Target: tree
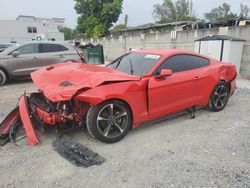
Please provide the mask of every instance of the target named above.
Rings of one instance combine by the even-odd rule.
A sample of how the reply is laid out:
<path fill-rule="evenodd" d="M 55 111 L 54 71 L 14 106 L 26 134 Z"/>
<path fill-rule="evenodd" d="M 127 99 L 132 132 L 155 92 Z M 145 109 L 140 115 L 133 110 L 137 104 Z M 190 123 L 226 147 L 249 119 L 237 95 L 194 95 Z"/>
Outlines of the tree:
<path fill-rule="evenodd" d="M 114 27 L 112 30 L 112 32 L 116 32 L 124 29 L 127 27 L 123 24 L 119 24 L 115 26 Z"/>
<path fill-rule="evenodd" d="M 160 23 L 165 23 L 179 21 L 192 21 L 196 20 L 196 18 L 192 9 L 193 4 L 191 0 L 177 0 L 175 3 L 171 0 L 164 0 L 163 4 L 155 4 L 154 6 L 153 15 L 159 24 Z"/>
<path fill-rule="evenodd" d="M 233 18 L 237 17 L 237 14 L 232 13 L 230 9 L 231 9 L 231 6 L 229 4 L 225 3 L 223 3 L 222 6 L 220 6 L 217 8 L 212 9 L 210 12 L 204 14 L 206 20 L 210 21 L 211 22 L 225 22 Z"/>
<path fill-rule="evenodd" d="M 66 40 L 70 40 L 74 39 L 74 35 L 72 29 L 67 27 L 64 27 L 58 30 L 63 33 L 64 33 L 65 39 Z"/>
<path fill-rule="evenodd" d="M 250 10 L 247 5 L 240 4 L 240 17 L 247 18 L 248 18 Z"/>
<path fill-rule="evenodd" d="M 113 25 L 118 19 L 122 11 L 122 4 L 123 0 L 73 0 L 76 1 L 75 7 L 76 13 L 81 15 L 78 17 L 78 21 L 77 30 L 82 33 L 86 33 L 87 38 L 88 37 L 94 37 L 94 38 L 102 36 L 106 34 Z"/>

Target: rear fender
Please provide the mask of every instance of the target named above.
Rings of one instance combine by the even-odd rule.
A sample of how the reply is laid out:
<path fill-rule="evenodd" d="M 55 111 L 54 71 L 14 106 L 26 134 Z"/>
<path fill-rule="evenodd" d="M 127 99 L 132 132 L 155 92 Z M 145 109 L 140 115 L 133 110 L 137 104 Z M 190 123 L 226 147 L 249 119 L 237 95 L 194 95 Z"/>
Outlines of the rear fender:
<path fill-rule="evenodd" d="M 228 63 L 222 63 L 224 64 L 220 67 L 219 71 L 219 75 L 220 75 L 219 79 L 226 82 L 229 86 L 230 94 L 232 95 L 234 91 L 236 88 L 236 81 L 237 73 L 235 65 Z"/>
<path fill-rule="evenodd" d="M 219 70 L 219 74 L 220 78 L 218 79 L 228 82 L 230 82 L 236 78 L 237 74 L 236 68 L 235 65 L 228 63 L 223 63 L 223 65 L 221 66 Z"/>

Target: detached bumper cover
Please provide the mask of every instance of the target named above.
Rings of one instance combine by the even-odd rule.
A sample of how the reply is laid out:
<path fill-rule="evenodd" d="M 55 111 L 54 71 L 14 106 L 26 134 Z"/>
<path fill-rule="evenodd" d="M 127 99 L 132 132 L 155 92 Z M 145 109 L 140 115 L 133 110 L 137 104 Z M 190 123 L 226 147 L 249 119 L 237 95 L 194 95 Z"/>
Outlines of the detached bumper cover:
<path fill-rule="evenodd" d="M 0 125 L 0 138 L 3 137 L 4 137 L 8 134 L 11 127 L 13 125 L 18 121 L 19 117 L 19 108 L 17 107 L 13 110 L 9 113 L 9 114 L 3 121 Z"/>
<path fill-rule="evenodd" d="M 19 104 L 19 106 L 17 107 L 9 114 L 7 116 L 0 125 L 0 139 L 5 140 L 4 144 L 3 145 L 7 143 L 9 140 L 11 136 L 12 133 L 13 135 L 13 130 L 11 129 L 16 126 L 18 122 L 22 124 L 27 136 L 28 141 L 28 145 L 31 146 L 35 145 L 40 143 L 40 142 L 36 133 L 33 127 L 31 119 L 31 115 L 29 109 L 28 101 L 27 96 L 23 95 L 20 99 Z"/>
<path fill-rule="evenodd" d="M 23 126 L 27 135 L 28 140 L 28 144 L 31 146 L 35 145 L 40 143 L 40 142 L 36 133 L 34 129 L 30 118 L 30 114 L 28 106 L 27 98 L 26 96 L 22 96 L 20 99 L 19 104 L 19 108 L 21 120 L 23 124 Z"/>

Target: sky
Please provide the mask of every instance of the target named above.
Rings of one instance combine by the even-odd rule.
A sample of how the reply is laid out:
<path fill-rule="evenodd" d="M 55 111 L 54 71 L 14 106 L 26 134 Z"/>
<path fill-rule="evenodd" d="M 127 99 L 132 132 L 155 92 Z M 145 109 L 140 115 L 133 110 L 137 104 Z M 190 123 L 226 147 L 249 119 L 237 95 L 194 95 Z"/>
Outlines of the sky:
<path fill-rule="evenodd" d="M 16 19 L 20 15 L 28 15 L 32 16 L 50 18 L 57 17 L 66 19 L 66 25 L 72 28 L 76 27 L 77 21 L 77 15 L 74 9 L 74 0 L 0 0 L 0 20 L 12 20 Z M 116 24 L 124 22 L 124 18 L 126 13 L 128 16 L 128 26 L 132 26 L 141 25 L 147 23 L 154 22 L 152 14 L 154 4 L 163 2 L 163 0 L 124 0 L 123 7 L 123 12 L 120 16 L 118 21 Z M 250 0 L 193 0 L 193 8 L 195 12 L 198 17 L 203 18 L 203 13 L 207 12 L 213 8 L 218 6 L 225 2 L 231 5 L 231 10 L 238 13 L 240 9 L 240 3 L 250 6 Z"/>

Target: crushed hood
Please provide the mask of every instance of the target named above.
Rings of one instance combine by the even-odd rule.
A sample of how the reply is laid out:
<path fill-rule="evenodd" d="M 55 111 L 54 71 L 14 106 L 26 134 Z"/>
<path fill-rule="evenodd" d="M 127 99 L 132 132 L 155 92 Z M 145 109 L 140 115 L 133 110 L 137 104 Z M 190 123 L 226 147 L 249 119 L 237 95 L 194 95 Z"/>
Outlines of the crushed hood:
<path fill-rule="evenodd" d="M 45 96 L 50 100 L 54 102 L 69 100 L 80 90 L 91 89 L 103 84 L 103 83 L 110 82 L 135 81 L 141 78 L 138 76 L 131 75 L 105 67 L 80 63 L 75 63 L 69 62 L 67 63 L 57 64 L 52 66 L 46 67 L 32 73 L 31 76 L 34 83 L 38 90 L 42 91 Z"/>

